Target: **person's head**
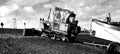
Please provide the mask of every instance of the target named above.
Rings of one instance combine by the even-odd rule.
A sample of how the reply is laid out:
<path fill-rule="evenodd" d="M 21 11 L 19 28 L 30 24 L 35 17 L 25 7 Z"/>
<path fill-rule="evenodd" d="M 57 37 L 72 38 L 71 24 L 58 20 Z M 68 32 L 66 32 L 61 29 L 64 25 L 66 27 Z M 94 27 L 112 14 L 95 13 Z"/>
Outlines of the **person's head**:
<path fill-rule="evenodd" d="M 57 14 L 61 13 L 59 12 L 63 10 L 62 9 L 57 7 L 55 7 L 55 13 Z"/>
<path fill-rule="evenodd" d="M 76 14 L 72 13 L 69 15 L 69 21 L 73 22 L 71 21 L 75 20 L 75 18 Z"/>
<path fill-rule="evenodd" d="M 108 13 L 109 17 L 111 14 L 112 13 Z"/>
<path fill-rule="evenodd" d="M 3 29 L 4 24 L 5 23 L 1 22 L 1 26 Z"/>

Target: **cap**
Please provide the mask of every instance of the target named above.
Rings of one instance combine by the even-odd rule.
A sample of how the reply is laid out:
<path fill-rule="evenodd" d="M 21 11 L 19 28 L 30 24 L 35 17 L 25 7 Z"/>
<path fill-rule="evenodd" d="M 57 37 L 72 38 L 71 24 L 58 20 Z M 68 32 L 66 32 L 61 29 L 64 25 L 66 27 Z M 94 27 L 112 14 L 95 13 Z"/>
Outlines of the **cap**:
<path fill-rule="evenodd" d="M 68 16 L 71 17 L 75 17 L 77 15 L 73 13 L 72 13 Z"/>

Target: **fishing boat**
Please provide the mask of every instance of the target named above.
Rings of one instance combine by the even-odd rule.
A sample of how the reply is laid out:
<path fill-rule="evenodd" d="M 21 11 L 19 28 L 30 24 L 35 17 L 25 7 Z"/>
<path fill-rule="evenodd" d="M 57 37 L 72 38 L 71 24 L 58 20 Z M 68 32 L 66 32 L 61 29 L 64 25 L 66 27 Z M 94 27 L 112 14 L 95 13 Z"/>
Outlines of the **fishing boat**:
<path fill-rule="evenodd" d="M 107 19 L 107 21 L 104 21 L 96 19 L 92 19 L 92 30 L 95 30 L 96 31 L 96 35 L 95 36 L 100 38 L 105 39 L 116 42 L 119 42 L 120 44 L 120 22 L 111 22 L 111 19 Z M 110 14 L 109 12 L 109 17 L 105 17 L 107 18 L 111 18 Z"/>

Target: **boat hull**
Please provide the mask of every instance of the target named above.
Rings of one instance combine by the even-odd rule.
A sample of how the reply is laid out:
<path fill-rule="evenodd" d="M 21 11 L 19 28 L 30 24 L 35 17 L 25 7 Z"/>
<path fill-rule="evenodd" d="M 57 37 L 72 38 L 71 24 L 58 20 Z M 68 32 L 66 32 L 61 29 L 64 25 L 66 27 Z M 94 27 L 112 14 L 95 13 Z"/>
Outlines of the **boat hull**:
<path fill-rule="evenodd" d="M 120 43 L 120 27 L 115 26 L 104 23 L 98 20 L 93 20 L 92 23 L 92 29 L 96 31 L 96 35 L 94 36 L 101 38 L 106 39 L 111 41 L 118 42 Z"/>

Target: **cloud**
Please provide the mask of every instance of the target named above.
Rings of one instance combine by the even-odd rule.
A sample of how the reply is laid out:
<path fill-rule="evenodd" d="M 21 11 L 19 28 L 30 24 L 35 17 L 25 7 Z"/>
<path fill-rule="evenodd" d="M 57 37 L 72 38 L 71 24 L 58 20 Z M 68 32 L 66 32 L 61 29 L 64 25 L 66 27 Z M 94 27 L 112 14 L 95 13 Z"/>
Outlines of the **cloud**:
<path fill-rule="evenodd" d="M 43 18 L 47 19 L 49 11 L 49 7 L 50 8 L 54 9 L 54 7 L 57 7 L 55 6 L 63 8 L 68 9 L 75 12 L 77 14 L 76 19 L 80 21 L 79 24 L 79 25 L 87 27 L 89 26 L 89 25 L 88 21 L 89 23 L 91 19 L 91 17 L 95 16 L 98 17 L 105 18 L 108 12 L 114 13 L 112 15 L 113 18 L 117 18 L 115 17 L 119 18 L 120 10 L 119 12 L 120 8 L 119 6 L 120 4 L 120 0 L 28 0 L 30 1 L 26 0 L 8 0 L 10 1 L 6 2 L 6 5 L 1 6 L 0 9 L 0 15 L 1 17 L 5 16 L 7 16 L 3 18 L 7 19 L 7 17 L 12 18 L 14 17 L 17 18 L 18 22 L 20 22 L 26 21 L 29 26 L 32 27 L 36 26 L 36 27 L 38 26 L 32 24 L 36 24 L 39 22 L 36 20 L 39 20 L 39 18 Z M 18 27 L 23 27 L 22 25 Z M 8 17 L 11 16 L 13 17 Z M 21 23 L 17 23 L 19 24 Z"/>
<path fill-rule="evenodd" d="M 13 18 L 10 16 L 5 16 L 0 18 L 0 23 L 3 22 L 4 24 L 4 28 L 13 28 L 13 24 L 12 26 L 13 22 Z"/>
<path fill-rule="evenodd" d="M 1 21 L 0 22 L 4 22 L 6 26 L 5 27 L 9 28 L 7 27 L 12 28 L 13 26 L 13 19 L 11 18 L 16 18 L 17 19 L 17 23 L 19 28 L 23 28 L 23 24 L 21 24 L 25 21 L 27 23 L 27 27 L 29 28 L 32 27 L 30 28 L 35 27 L 36 28 L 39 22 L 39 18 L 42 17 L 47 17 L 43 14 L 46 14 L 46 12 L 44 13 L 40 13 L 36 11 L 33 7 L 35 5 L 40 4 L 38 3 L 43 3 L 48 1 L 50 0 L 28 0 L 30 1 L 24 0 L 11 0 L 5 3 L 7 4 L 0 7 L 0 18 L 1 16 L 0 20 L 3 20 Z M 12 20 L 7 20 L 8 18 Z M 39 6 L 38 8 L 40 8 Z"/>
<path fill-rule="evenodd" d="M 17 21 L 17 28 L 24 28 L 24 22 L 25 24 L 26 22 L 26 26 L 25 27 L 28 28 L 38 28 L 39 26 L 39 20 L 29 20 L 31 21 L 27 20 L 19 20 L 21 21 Z"/>
<path fill-rule="evenodd" d="M 5 3 L 9 0 L 0 0 L 0 6 L 5 5 Z"/>
<path fill-rule="evenodd" d="M 26 6 L 28 7 L 24 7 L 23 10 L 29 12 L 30 13 L 35 12 L 33 8 L 30 6 Z"/>
<path fill-rule="evenodd" d="M 120 14 L 120 9 L 118 10 L 115 11 L 115 12 Z"/>
<path fill-rule="evenodd" d="M 54 5 L 52 4 L 44 4 L 43 7 L 46 8 L 54 8 Z"/>
<path fill-rule="evenodd" d="M 11 0 L 7 3 L 9 4 L 14 3 L 16 3 L 21 6 L 33 6 L 40 3 L 44 3 L 50 1 L 48 0 L 28 0 L 30 1 L 26 0 Z"/>
<path fill-rule="evenodd" d="M 14 11 L 20 8 L 18 6 L 17 4 L 13 4 L 12 6 L 6 6 L 8 5 L 2 6 L 0 8 L 0 16 L 5 16 L 12 12 L 13 11 Z"/>

